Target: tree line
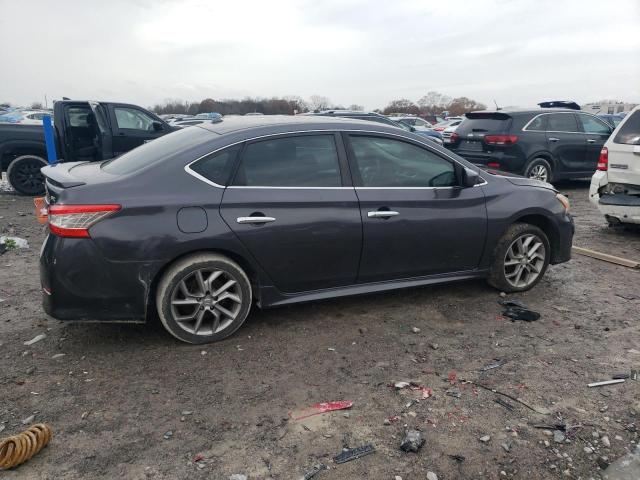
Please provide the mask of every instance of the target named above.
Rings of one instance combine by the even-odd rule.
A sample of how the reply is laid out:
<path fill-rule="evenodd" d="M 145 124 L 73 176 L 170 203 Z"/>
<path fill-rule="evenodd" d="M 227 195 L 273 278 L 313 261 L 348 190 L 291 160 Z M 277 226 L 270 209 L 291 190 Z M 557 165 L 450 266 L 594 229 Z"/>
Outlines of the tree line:
<path fill-rule="evenodd" d="M 191 102 L 179 100 L 167 100 L 163 103 L 149 108 L 158 114 L 186 114 L 195 115 L 199 113 L 217 112 L 223 115 L 235 114 L 242 115 L 249 113 L 276 114 L 293 115 L 291 114 L 334 109 L 345 109 L 363 111 L 365 107 L 355 104 L 346 106 L 332 102 L 327 96 L 313 95 L 307 100 L 297 96 L 292 96 L 265 98 L 223 99 L 218 100 L 207 98 L 199 102 Z M 486 105 L 466 97 L 459 97 L 453 98 L 432 90 L 415 102 L 408 99 L 392 100 L 385 108 L 373 110 L 385 114 L 396 113 L 418 115 L 439 115 L 446 111 L 450 116 L 459 115 L 472 111 L 486 109 Z"/>

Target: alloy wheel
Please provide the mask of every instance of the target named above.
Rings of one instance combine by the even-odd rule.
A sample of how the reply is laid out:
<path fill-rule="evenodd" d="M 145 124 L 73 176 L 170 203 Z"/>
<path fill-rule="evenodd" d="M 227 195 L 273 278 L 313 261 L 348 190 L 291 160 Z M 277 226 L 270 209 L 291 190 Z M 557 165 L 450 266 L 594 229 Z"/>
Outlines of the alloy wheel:
<path fill-rule="evenodd" d="M 229 271 L 209 268 L 201 268 L 188 274 L 177 283 L 171 295 L 170 307 L 173 318 L 184 331 L 194 335 L 211 336 L 227 328 L 240 314 L 243 300 L 240 286 L 237 279 Z"/>
<path fill-rule="evenodd" d="M 531 234 L 527 234 L 521 236 L 514 240 L 507 250 L 504 260 L 504 272 L 507 282 L 512 286 L 516 288 L 525 288 L 534 283 L 540 274 L 545 264 L 546 254 L 544 243 L 537 235 Z"/>
<path fill-rule="evenodd" d="M 539 164 L 534 166 L 529 173 L 529 178 L 531 178 L 547 182 L 549 177 L 549 173 L 547 169 L 544 165 Z"/>
<path fill-rule="evenodd" d="M 34 159 L 35 160 L 22 160 L 21 162 L 12 173 L 12 183 L 20 190 L 32 194 L 40 193 L 43 188 L 44 178 L 40 170 L 44 165 L 39 161 Z"/>

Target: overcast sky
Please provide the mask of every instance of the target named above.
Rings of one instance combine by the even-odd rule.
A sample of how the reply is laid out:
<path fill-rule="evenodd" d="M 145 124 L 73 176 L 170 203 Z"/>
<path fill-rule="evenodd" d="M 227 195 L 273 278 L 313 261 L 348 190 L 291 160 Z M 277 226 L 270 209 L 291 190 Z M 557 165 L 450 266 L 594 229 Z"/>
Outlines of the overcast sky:
<path fill-rule="evenodd" d="M 324 95 L 340 105 L 360 104 L 371 110 L 398 98 L 416 99 L 433 89 L 451 96 L 466 96 L 488 104 L 531 106 L 544 99 L 571 99 L 582 103 L 609 98 L 640 102 L 640 0 L 495 0 L 491 1 L 403 0 L 227 0 L 108 0 L 0 0 L 0 101 L 23 104 L 66 96 L 70 98 L 125 101 L 146 106 L 168 99 L 238 98 L 246 96 Z"/>

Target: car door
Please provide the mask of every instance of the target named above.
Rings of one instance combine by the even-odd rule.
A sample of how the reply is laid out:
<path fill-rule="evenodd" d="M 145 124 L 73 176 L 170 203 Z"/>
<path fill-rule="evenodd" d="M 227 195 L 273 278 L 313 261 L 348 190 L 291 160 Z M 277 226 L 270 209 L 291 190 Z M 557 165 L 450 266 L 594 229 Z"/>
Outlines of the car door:
<path fill-rule="evenodd" d="M 557 173 L 571 173 L 580 172 L 586 170 L 585 166 L 586 144 L 575 114 L 568 112 L 559 112 L 547 114 L 547 124 L 546 131 L 547 147 L 556 162 Z"/>
<path fill-rule="evenodd" d="M 98 160 L 104 160 L 113 158 L 113 137 L 107 119 L 107 114 L 102 106 L 98 102 L 90 101 L 89 105 L 96 121 L 96 125 L 98 129 L 96 147 L 98 150 Z"/>
<path fill-rule="evenodd" d="M 107 104 L 113 136 L 113 155 L 117 156 L 134 148 L 146 142 L 168 133 L 167 125 L 152 116 L 144 110 L 136 106 L 120 104 Z"/>
<path fill-rule="evenodd" d="M 231 185 L 225 190 L 220 210 L 225 221 L 268 275 L 281 292 L 291 293 L 349 285 L 355 283 L 362 244 L 362 226 L 357 197 L 348 177 L 344 151 L 338 148 L 342 139 L 332 132 L 289 134 L 249 141 L 243 150 Z"/>
<path fill-rule="evenodd" d="M 584 134 L 586 149 L 584 166 L 583 170 L 592 174 L 596 169 L 601 150 L 613 130 L 608 124 L 594 116 L 586 114 L 578 114 L 581 128 Z"/>
<path fill-rule="evenodd" d="M 485 199 L 482 187 L 460 188 L 458 179 L 461 167 L 452 160 L 419 143 L 393 135 L 352 133 L 345 136 L 348 147 L 350 166 L 360 205 L 363 227 L 363 247 L 358 282 L 368 282 L 424 276 L 434 274 L 472 270 L 477 267 L 484 248 L 487 225 Z"/>

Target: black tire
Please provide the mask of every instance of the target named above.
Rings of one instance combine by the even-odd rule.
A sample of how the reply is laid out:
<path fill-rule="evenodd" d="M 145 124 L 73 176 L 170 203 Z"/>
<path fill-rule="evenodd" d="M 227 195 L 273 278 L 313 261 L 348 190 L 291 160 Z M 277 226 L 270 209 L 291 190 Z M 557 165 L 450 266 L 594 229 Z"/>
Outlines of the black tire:
<path fill-rule="evenodd" d="M 488 283 L 500 291 L 509 292 L 517 292 L 529 290 L 535 286 L 544 275 L 549 264 L 551 251 L 549 241 L 545 233 L 539 227 L 525 223 L 515 223 L 508 228 L 496 245 L 493 253 L 492 262 L 489 275 L 487 279 Z M 528 238 L 531 236 L 537 237 L 541 242 L 544 249 L 544 259 L 536 258 L 536 264 L 531 267 L 522 267 L 523 269 L 530 268 L 539 270 L 536 277 L 532 279 L 531 283 L 524 285 L 514 285 L 507 277 L 507 269 L 512 274 L 512 268 L 517 270 L 518 264 L 507 266 L 505 264 L 509 250 L 519 238 Z"/>
<path fill-rule="evenodd" d="M 528 178 L 533 178 L 537 179 L 551 183 L 554 179 L 554 175 L 553 168 L 548 160 L 538 157 L 531 160 L 525 167 L 524 176 Z M 541 178 L 541 176 L 546 176 L 546 179 Z"/>
<path fill-rule="evenodd" d="M 34 155 L 23 155 L 13 160 L 9 165 L 7 172 L 8 181 L 15 191 L 22 195 L 31 196 L 43 195 L 45 192 L 45 181 L 44 177 L 40 171 L 41 167 L 47 166 L 46 160 L 41 157 Z"/>
<path fill-rule="evenodd" d="M 250 281 L 240 266 L 231 260 L 221 255 L 206 253 L 199 253 L 180 259 L 168 268 L 158 285 L 156 296 L 156 306 L 162 324 L 169 333 L 181 341 L 193 344 L 202 344 L 221 340 L 233 334 L 244 322 L 250 310 L 252 302 L 252 293 Z M 214 293 L 230 282 L 235 280 L 235 284 L 216 297 Z M 206 272 L 223 272 L 209 283 L 208 279 L 213 277 Z M 195 311 L 194 318 L 177 321 L 178 317 L 188 317 Z M 200 286 L 197 280 L 199 270 L 203 282 Z M 231 316 L 223 314 L 221 308 L 235 315 Z M 201 311 L 203 316 L 198 324 L 198 317 Z M 222 317 L 219 324 L 215 324 L 218 317 Z M 178 305 L 181 301 L 185 305 Z M 179 284 L 184 281 L 183 287 Z"/>

